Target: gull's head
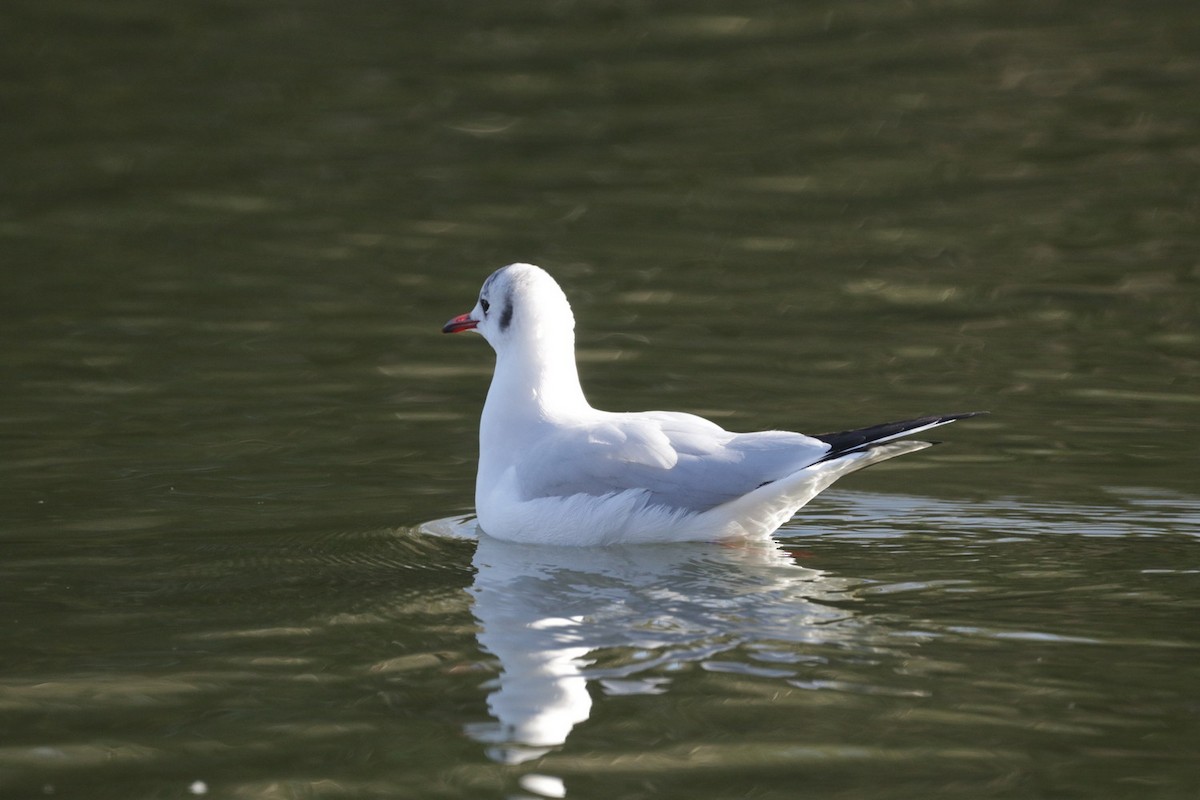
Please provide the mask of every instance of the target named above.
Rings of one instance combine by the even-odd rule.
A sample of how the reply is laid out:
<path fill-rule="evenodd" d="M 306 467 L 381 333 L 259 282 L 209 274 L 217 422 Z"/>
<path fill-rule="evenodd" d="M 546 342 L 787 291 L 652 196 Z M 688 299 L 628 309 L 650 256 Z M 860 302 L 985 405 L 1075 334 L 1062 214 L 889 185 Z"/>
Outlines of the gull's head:
<path fill-rule="evenodd" d="M 482 285 L 477 303 L 471 311 L 448 321 L 442 329 L 445 334 L 473 330 L 482 335 L 498 353 L 515 344 L 542 348 L 559 343 L 573 344 L 574 318 L 565 294 L 549 274 L 537 266 L 516 262 L 491 273 Z"/>

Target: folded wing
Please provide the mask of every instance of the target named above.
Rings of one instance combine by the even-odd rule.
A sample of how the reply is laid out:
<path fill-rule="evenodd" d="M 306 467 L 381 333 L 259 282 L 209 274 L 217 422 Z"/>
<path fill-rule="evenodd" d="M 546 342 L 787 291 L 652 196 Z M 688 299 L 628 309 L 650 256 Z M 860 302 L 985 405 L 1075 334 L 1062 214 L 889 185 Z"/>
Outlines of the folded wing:
<path fill-rule="evenodd" d="M 735 434 L 695 415 L 665 412 L 649 412 L 637 414 L 604 414 L 586 424 L 562 428 L 536 445 L 521 461 L 518 484 L 526 499 L 578 495 L 602 496 L 632 490 L 645 492 L 647 503 L 685 512 L 702 512 L 747 494 L 821 460 L 829 451 L 831 445 L 801 434 L 781 431 Z"/>

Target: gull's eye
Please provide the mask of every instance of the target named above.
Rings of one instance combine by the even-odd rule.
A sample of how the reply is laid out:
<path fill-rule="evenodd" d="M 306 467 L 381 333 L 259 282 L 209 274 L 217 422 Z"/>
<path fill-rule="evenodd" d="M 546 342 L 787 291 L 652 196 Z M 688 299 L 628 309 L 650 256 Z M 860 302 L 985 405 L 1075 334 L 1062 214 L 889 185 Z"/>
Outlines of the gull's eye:
<path fill-rule="evenodd" d="M 485 314 L 488 312 L 490 305 L 487 299 L 481 298 L 480 303 L 482 309 Z"/>

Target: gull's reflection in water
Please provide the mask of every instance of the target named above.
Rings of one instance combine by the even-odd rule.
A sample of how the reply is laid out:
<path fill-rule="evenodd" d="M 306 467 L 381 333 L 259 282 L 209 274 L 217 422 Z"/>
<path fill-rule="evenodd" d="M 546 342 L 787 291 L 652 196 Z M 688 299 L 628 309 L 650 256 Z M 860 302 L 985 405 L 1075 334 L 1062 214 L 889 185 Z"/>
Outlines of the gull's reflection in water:
<path fill-rule="evenodd" d="M 632 547 L 578 548 L 515 545 L 480 535 L 474 563 L 477 572 L 472 591 L 480 645 L 499 660 L 501 673 L 491 686 L 488 705 L 493 721 L 468 726 L 468 734 L 488 745 L 491 758 L 511 765 L 535 758 L 566 742 L 574 727 L 587 719 L 593 706 L 588 684 L 608 694 L 661 693 L 669 689 L 670 671 L 690 662 L 706 663 L 724 651 L 761 642 L 767 648 L 790 642 L 827 642 L 854 637 L 859 624 L 847 610 L 822 603 L 846 591 L 851 583 L 796 564 L 792 555 L 772 541 L 731 547 L 714 544 L 643 545 Z M 741 663 L 723 665 L 749 674 L 788 675 L 791 671 L 743 658 Z"/>

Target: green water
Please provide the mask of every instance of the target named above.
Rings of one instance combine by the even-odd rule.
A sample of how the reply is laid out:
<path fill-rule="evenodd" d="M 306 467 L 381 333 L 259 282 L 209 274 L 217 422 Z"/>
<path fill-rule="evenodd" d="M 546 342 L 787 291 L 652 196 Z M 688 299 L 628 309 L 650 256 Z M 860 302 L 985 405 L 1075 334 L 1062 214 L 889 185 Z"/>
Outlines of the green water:
<path fill-rule="evenodd" d="M 0 449 L 0 795 L 7 797 L 514 797 L 1193 798 L 1199 789 L 1200 599 L 1200 19 L 1186 2 L 671 3 L 115 2 L 12 2 L 0 9 Z M 492 358 L 483 341 L 437 333 L 445 319 L 469 309 L 486 274 L 516 259 L 546 266 L 573 299 L 585 391 L 600 408 L 689 410 L 736 429 L 832 430 L 932 412 L 992 410 L 939 432 L 946 445 L 852 476 L 810 505 L 765 548 L 690 546 L 579 551 L 531 550 L 470 537 L 475 437 Z"/>

